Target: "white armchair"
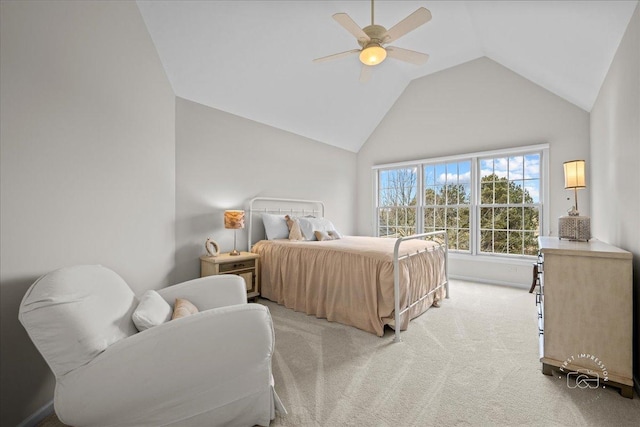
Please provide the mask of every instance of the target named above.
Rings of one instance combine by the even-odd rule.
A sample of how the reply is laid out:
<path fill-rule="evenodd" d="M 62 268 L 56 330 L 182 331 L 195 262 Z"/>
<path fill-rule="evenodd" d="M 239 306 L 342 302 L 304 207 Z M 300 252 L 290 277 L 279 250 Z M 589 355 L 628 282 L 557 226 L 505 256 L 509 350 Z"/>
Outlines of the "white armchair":
<path fill-rule="evenodd" d="M 20 306 L 19 319 L 56 376 L 54 408 L 61 421 L 74 427 L 89 426 L 267 426 L 274 417 L 276 408 L 285 412 L 274 390 L 271 363 L 274 346 L 274 333 L 268 308 L 257 304 L 247 304 L 244 280 L 237 276 L 209 276 L 162 289 L 157 292 L 172 306 L 176 297 L 188 299 L 200 309 L 199 313 L 138 332 L 131 318 L 139 300 L 120 276 L 103 266 L 77 266 L 54 271 L 38 279 L 27 292 Z"/>

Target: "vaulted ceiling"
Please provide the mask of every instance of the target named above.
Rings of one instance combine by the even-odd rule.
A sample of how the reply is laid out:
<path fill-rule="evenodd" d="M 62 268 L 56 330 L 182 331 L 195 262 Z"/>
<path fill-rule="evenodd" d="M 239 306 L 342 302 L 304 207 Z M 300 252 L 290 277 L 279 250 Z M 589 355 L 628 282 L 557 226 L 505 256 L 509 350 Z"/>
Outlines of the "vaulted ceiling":
<path fill-rule="evenodd" d="M 356 55 L 325 63 L 312 63 L 312 59 L 360 47 L 354 37 L 331 18 L 334 13 L 347 12 L 361 28 L 371 23 L 370 1 L 137 1 L 138 5 L 174 91 L 177 96 L 357 153 L 411 80 L 481 57 L 486 56 L 589 112 L 637 3 L 637 0 L 611 1 L 375 1 L 375 23 L 389 28 L 420 7 L 428 8 L 434 17 L 431 21 L 394 42 L 396 46 L 430 54 L 427 64 L 417 66 L 390 59 L 375 67 L 368 83 L 359 83 L 361 65 Z"/>

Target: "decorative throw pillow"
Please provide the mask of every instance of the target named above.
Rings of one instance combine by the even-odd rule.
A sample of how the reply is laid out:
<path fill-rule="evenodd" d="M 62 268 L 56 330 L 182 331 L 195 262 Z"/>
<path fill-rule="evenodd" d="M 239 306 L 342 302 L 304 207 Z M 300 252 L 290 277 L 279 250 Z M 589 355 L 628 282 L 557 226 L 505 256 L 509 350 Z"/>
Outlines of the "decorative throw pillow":
<path fill-rule="evenodd" d="M 139 332 L 161 324 L 171 319 L 172 310 L 170 305 L 154 290 L 149 290 L 144 293 L 138 306 L 132 315 L 132 319 Z"/>
<path fill-rule="evenodd" d="M 286 215 L 285 218 L 287 225 L 289 229 L 289 240 L 304 240 L 304 237 L 300 228 L 300 224 L 298 218 L 292 218 L 288 215 Z"/>
<path fill-rule="evenodd" d="M 342 237 L 342 236 L 338 231 L 334 230 L 330 230 L 327 232 L 329 236 L 333 237 L 333 239 L 341 239 Z"/>
<path fill-rule="evenodd" d="M 173 320 L 191 315 L 199 312 L 198 308 L 189 301 L 185 299 L 180 298 L 176 298 L 172 319 Z"/>
<path fill-rule="evenodd" d="M 315 232 L 314 230 L 314 235 L 316 240 L 321 241 L 334 240 L 334 238 L 330 236 L 329 235 L 327 232 L 321 231 L 316 230 Z"/>
<path fill-rule="evenodd" d="M 317 231 L 319 230 L 313 232 L 317 240 L 319 241 L 336 240 L 341 238 L 341 236 L 334 230 L 326 231 Z"/>

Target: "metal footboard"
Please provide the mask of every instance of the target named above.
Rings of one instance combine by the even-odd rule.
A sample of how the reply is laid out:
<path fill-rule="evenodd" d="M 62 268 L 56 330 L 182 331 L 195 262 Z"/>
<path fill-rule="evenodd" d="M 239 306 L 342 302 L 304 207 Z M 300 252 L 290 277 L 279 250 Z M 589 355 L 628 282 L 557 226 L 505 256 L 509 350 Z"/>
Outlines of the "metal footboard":
<path fill-rule="evenodd" d="M 394 248 L 393 264 L 394 272 L 394 291 L 395 333 L 394 342 L 401 342 L 401 329 L 400 316 L 444 286 L 446 291 L 446 298 L 449 298 L 448 254 L 448 237 L 446 231 L 439 231 L 419 234 L 403 237 L 397 239 Z M 445 280 L 432 290 L 419 297 L 414 301 L 409 303 L 404 309 L 400 310 L 400 273 L 399 266 L 400 260 L 408 258 L 419 254 L 428 250 L 414 252 L 400 256 L 399 249 L 402 242 L 417 239 L 424 239 L 428 237 L 438 236 L 439 235 L 444 235 L 444 244 L 441 244 L 440 247 L 444 246 L 445 256 Z"/>

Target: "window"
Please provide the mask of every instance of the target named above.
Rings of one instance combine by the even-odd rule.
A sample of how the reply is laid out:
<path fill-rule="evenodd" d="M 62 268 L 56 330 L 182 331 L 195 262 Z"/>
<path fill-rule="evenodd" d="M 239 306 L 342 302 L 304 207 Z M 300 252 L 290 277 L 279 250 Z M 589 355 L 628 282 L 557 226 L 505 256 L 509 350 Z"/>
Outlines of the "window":
<path fill-rule="evenodd" d="M 470 214 L 471 192 L 471 160 L 463 160 L 463 161 L 424 165 L 424 200 L 423 204 L 424 220 L 423 232 L 429 232 L 443 229 L 447 230 L 450 249 L 470 252 Z"/>
<path fill-rule="evenodd" d="M 381 170 L 378 175 L 378 186 L 379 190 L 378 205 L 378 235 L 384 237 L 402 237 L 417 233 L 416 224 L 417 209 L 416 202 L 416 196 L 418 188 L 417 175 L 417 169 L 415 168 L 401 168 L 389 170 Z"/>
<path fill-rule="evenodd" d="M 480 240 L 479 249 L 480 253 L 512 254 L 519 255 L 535 255 L 537 251 L 537 239 L 540 228 L 540 153 L 531 153 L 523 155 L 480 159 L 480 201 L 479 205 L 480 229 Z"/>
<path fill-rule="evenodd" d="M 408 235 L 445 229 L 448 236 L 450 250 L 460 253 L 474 255 L 525 256 L 535 255 L 537 251 L 537 238 L 542 228 L 542 203 L 543 163 L 548 147 L 543 145 L 510 150 L 504 150 L 374 167 L 377 173 L 377 190 L 376 213 L 378 237 L 400 237 Z"/>

